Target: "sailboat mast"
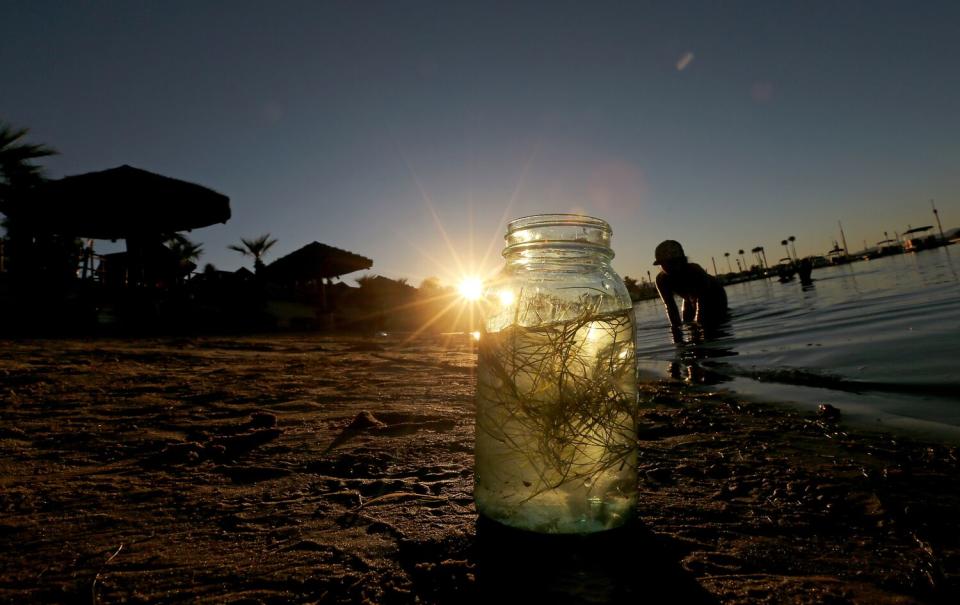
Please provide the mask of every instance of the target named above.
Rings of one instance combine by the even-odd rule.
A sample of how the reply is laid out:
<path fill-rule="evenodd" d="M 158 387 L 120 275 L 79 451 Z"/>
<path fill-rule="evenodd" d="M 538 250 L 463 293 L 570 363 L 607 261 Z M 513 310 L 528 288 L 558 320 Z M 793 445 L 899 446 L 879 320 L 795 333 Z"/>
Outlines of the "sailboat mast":
<path fill-rule="evenodd" d="M 938 212 L 934 204 L 934 200 L 932 199 L 930 200 L 933 211 L 933 213 L 936 218 L 938 228 L 940 233 L 941 241 L 945 241 L 945 238 Z"/>
<path fill-rule="evenodd" d="M 842 240 L 844 245 L 843 247 L 845 256 L 848 256 L 849 254 L 846 240 L 845 239 L 845 235 L 842 226 L 842 224 L 839 220 L 838 223 L 840 230 Z"/>

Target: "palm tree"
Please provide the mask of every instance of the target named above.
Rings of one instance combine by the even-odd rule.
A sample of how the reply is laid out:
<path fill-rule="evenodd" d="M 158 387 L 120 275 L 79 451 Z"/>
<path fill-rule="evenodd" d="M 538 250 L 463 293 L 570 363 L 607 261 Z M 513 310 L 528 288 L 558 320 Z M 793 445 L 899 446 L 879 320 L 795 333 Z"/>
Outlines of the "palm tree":
<path fill-rule="evenodd" d="M 166 239 L 166 246 L 173 254 L 178 264 L 181 271 L 177 276 L 177 282 L 182 281 L 183 277 L 188 275 L 197 267 L 196 263 L 203 252 L 202 245 L 192 241 L 185 236 L 179 233 L 175 233 Z"/>
<path fill-rule="evenodd" d="M 795 260 L 799 259 L 798 258 L 796 253 L 795 244 L 796 237 L 792 235 L 787 238 L 790 243 L 792 249 L 794 261 Z"/>
<path fill-rule="evenodd" d="M 732 273 L 732 268 L 730 262 L 730 253 L 728 252 L 724 252 L 728 266 L 728 272 Z"/>
<path fill-rule="evenodd" d="M 628 276 L 624 276 L 624 283 L 632 300 L 635 302 L 639 301 L 642 297 L 642 289 L 637 280 Z"/>
<path fill-rule="evenodd" d="M 254 259 L 254 270 L 255 274 L 259 274 L 264 265 L 262 259 L 270 248 L 278 241 L 275 239 L 271 239 L 269 233 L 253 239 L 240 238 L 242 245 L 229 245 L 228 249 L 239 252 L 245 256 L 252 256 Z"/>
<path fill-rule="evenodd" d="M 179 233 L 176 233 L 167 239 L 166 244 L 169 249 L 174 252 L 177 258 L 183 261 L 192 262 L 197 261 L 203 252 L 202 244 L 196 243 Z"/>
<path fill-rule="evenodd" d="M 788 241 L 789 240 L 785 239 L 781 241 L 781 245 L 784 246 L 788 260 L 792 260 L 791 258 L 790 251 L 788 245 Z"/>
<path fill-rule="evenodd" d="M 54 149 L 41 145 L 27 143 L 22 140 L 28 133 L 28 129 L 15 129 L 0 121 L 0 210 L 5 216 L 2 224 L 6 231 L 7 248 L 4 252 L 10 260 L 10 270 L 21 276 L 42 279 L 40 275 L 48 269 L 54 271 L 56 279 L 64 277 L 76 266 L 76 252 L 73 240 L 41 233 L 31 221 L 26 211 L 25 200 L 28 191 L 44 182 L 43 169 L 34 164 L 34 160 L 57 154 Z"/>
<path fill-rule="evenodd" d="M 738 253 L 742 261 L 742 269 L 740 270 L 745 270 L 747 266 L 744 255 L 746 250 L 740 249 L 739 248 Z"/>
<path fill-rule="evenodd" d="M 28 144 L 20 140 L 29 133 L 27 129 L 15 130 L 8 125 L 0 122 L 0 211 L 9 216 L 9 206 L 12 202 L 14 197 L 25 189 L 37 185 L 43 181 L 42 169 L 32 163 L 33 160 L 57 154 L 55 150 L 42 145 Z"/>

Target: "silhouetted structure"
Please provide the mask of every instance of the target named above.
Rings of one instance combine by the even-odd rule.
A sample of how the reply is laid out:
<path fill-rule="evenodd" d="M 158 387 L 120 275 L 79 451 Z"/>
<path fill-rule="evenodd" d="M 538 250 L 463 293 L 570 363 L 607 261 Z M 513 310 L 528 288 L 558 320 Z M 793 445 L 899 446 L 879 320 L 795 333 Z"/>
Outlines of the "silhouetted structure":
<path fill-rule="evenodd" d="M 267 278 L 277 283 L 306 283 L 335 278 L 357 271 L 370 269 L 373 265 L 373 261 L 367 257 L 321 243 L 315 241 L 267 265 L 265 269 Z"/>
<path fill-rule="evenodd" d="M 832 249 L 826 253 L 825 257 L 830 264 L 844 264 L 849 262 L 849 257 L 846 252 L 846 249 L 839 247 L 838 243 L 834 241 L 834 245 Z"/>
<path fill-rule="evenodd" d="M 193 262 L 201 248 L 178 233 L 228 220 L 231 215 L 228 197 L 203 186 L 124 165 L 116 168 L 39 182 L 23 191 L 14 202 L 4 207 L 21 241 L 18 278 L 12 281 L 8 309 L 25 331 L 46 331 L 86 329 L 97 323 L 111 323 L 120 318 L 126 325 L 155 329 L 168 320 L 186 318 L 192 313 L 188 295 L 183 288 L 185 278 L 197 267 Z M 92 239 L 126 240 L 127 251 L 97 258 L 92 249 Z M 85 245 L 80 238 L 91 240 Z"/>
<path fill-rule="evenodd" d="M 277 316 L 278 325 L 298 325 L 311 328 L 318 318 L 317 313 L 326 313 L 337 307 L 338 301 L 352 289 L 343 284 L 333 284 L 332 280 L 353 272 L 369 269 L 373 266 L 373 259 L 315 241 L 265 266 L 259 275 L 270 283 L 271 313 Z"/>
<path fill-rule="evenodd" d="M 77 237 L 116 240 L 125 238 L 127 246 L 126 259 L 113 258 L 114 263 L 125 267 L 124 284 L 153 287 L 177 270 L 168 266 L 170 259 L 163 251 L 162 241 L 171 234 L 226 222 L 231 216 L 228 197 L 203 186 L 125 165 L 116 168 L 66 177 L 44 183 L 33 192 L 25 218 L 49 232 Z"/>
<path fill-rule="evenodd" d="M 942 245 L 943 242 L 938 240 L 935 234 L 927 233 L 933 229 L 933 225 L 928 225 L 909 229 L 903 233 L 904 251 L 909 252 L 914 252 L 925 249 L 932 248 Z"/>
<path fill-rule="evenodd" d="M 189 230 L 227 221 L 231 215 L 228 197 L 203 186 L 124 165 L 117 168 L 71 176 L 47 182 L 37 189 L 30 208 L 36 219 L 42 221 L 51 231 L 99 239 L 120 239 Z"/>

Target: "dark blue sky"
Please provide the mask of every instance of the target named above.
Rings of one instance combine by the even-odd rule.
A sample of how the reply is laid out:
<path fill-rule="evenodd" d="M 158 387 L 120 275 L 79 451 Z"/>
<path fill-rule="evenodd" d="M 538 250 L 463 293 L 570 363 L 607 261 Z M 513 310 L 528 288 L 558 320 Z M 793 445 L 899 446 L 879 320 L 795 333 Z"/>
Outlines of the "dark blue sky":
<path fill-rule="evenodd" d="M 383 2 L 3 2 L 0 39 L 4 84 L 0 94 L 0 119 L 31 130 L 30 140 L 50 144 L 62 153 L 45 164 L 53 177 L 128 164 L 210 186 L 232 197 L 233 220 L 192 234 L 207 250 L 201 261 L 232 269 L 248 262 L 225 246 L 270 231 L 279 241 L 268 261 L 316 239 L 375 258 L 374 272 L 418 282 L 431 274 L 453 281 L 458 263 L 478 264 L 493 241 L 486 268 L 497 266 L 504 218 L 540 212 L 583 211 L 613 223 L 619 273 L 644 276 L 660 239 L 678 238 L 696 262 L 723 264 L 723 252 L 763 245 L 771 262 L 782 256 L 781 238 L 795 234 L 800 254 L 824 253 L 838 237 L 841 219 L 851 249 L 882 239 L 884 232 L 933 223 L 929 199 L 935 198 L 946 228 L 960 225 L 960 8 L 957 2 L 662 2 Z"/>

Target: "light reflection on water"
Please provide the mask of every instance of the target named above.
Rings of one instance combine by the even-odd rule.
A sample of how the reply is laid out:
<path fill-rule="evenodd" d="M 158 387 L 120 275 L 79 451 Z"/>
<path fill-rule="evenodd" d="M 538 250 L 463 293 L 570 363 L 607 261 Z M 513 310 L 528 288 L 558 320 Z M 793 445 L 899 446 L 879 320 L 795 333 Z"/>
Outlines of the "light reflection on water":
<path fill-rule="evenodd" d="M 960 247 L 950 247 L 814 270 L 814 285 L 805 287 L 797 281 L 779 283 L 775 278 L 726 286 L 732 312 L 731 320 L 719 333 L 706 335 L 684 328 L 684 343 L 674 345 L 660 301 L 644 301 L 635 306 L 638 323 L 638 356 L 642 372 L 671 376 L 699 384 L 718 385 L 748 396 L 777 401 L 791 401 L 808 408 L 828 402 L 842 409 L 853 420 L 931 431 L 960 439 L 960 284 Z"/>

